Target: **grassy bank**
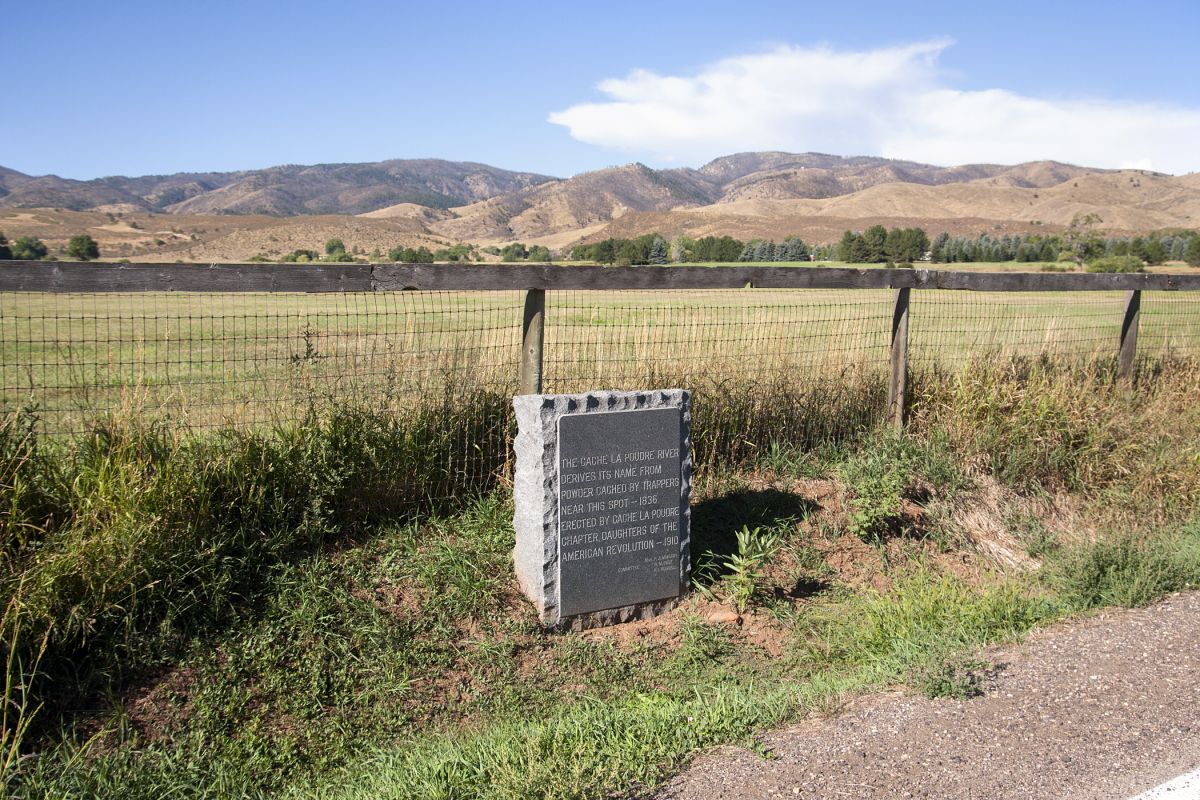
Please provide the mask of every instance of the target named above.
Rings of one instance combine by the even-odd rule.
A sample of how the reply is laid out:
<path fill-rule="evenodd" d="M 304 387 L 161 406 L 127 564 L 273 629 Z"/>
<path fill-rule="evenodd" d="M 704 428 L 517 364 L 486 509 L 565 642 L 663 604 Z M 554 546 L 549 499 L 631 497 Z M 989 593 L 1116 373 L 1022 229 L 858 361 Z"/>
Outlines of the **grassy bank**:
<path fill-rule="evenodd" d="M 1138 605 L 1200 580 L 1200 412 L 1195 403 L 1200 371 L 1182 362 L 1143 372 L 1136 388 L 1118 385 L 1103 364 L 1074 369 L 1019 361 L 915 376 L 912 424 L 904 440 L 854 425 L 819 430 L 805 424 L 800 401 L 698 392 L 695 435 L 700 466 L 693 514 L 699 589 L 679 610 L 650 622 L 573 635 L 545 635 L 510 580 L 511 514 L 502 452 L 479 450 L 475 473 L 493 476 L 480 487 L 453 469 L 475 423 L 492 430 L 507 411 L 499 398 L 485 395 L 452 427 L 437 408 L 408 418 L 341 409 L 277 431 L 189 435 L 123 420 L 67 443 L 40 441 L 19 417 L 1 431 L 5 595 L 10 695 L 39 710 L 20 747 L 33 757 L 10 765 L 6 777 L 15 796 L 161 796 L 600 797 L 613 790 L 652 784 L 701 747 L 725 741 L 749 742 L 762 727 L 835 707 L 849 694 L 899 682 L 934 695 L 968 696 L 981 680 L 976 648 L 1020 636 L 1035 625 L 1105 605 Z"/>

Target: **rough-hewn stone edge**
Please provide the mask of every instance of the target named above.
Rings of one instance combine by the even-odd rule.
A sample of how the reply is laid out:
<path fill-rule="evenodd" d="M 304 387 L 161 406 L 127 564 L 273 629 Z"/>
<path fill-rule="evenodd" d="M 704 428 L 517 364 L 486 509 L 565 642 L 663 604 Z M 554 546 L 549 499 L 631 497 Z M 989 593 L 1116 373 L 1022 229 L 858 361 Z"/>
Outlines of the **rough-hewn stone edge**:
<path fill-rule="evenodd" d="M 673 609 L 684 599 L 682 595 L 669 598 L 567 617 L 560 618 L 556 623 L 548 624 L 548 629 L 561 632 L 570 631 L 576 632 L 630 622 L 647 620 Z"/>
<path fill-rule="evenodd" d="M 534 601 L 543 625 L 556 630 L 580 630 L 648 618 L 674 607 L 688 590 L 690 573 L 690 494 L 692 475 L 690 392 L 681 388 L 631 391 L 606 391 L 553 395 L 524 395 L 513 397 L 518 423 L 518 438 L 535 430 L 540 434 L 541 459 L 538 464 L 536 479 L 540 480 L 542 516 L 541 533 L 541 576 L 534 574 L 529 569 L 531 561 L 525 560 L 516 570 L 524 592 Z M 678 408 L 681 413 L 681 440 L 684 448 L 681 454 L 680 580 L 678 597 L 561 618 L 559 614 L 558 559 L 558 506 L 557 431 L 558 419 L 565 415 Z M 524 542 L 528 550 L 522 550 L 522 539 L 531 536 L 520 529 L 519 511 L 513 516 L 518 538 L 513 561 L 522 562 L 522 554 L 536 557 L 536 549 L 531 542 Z M 521 495 L 537 496 L 537 489 L 526 483 Z M 522 461 L 518 455 L 518 480 L 513 491 L 518 491 Z"/>
<path fill-rule="evenodd" d="M 514 472 L 514 529 L 516 534 L 513 553 L 514 570 L 522 590 L 531 600 L 541 617 L 545 617 L 547 600 L 545 584 L 544 552 L 547 524 L 557 525 L 557 509 L 552 491 L 547 488 L 547 482 L 555 480 L 553 466 L 554 448 L 548 447 L 542 420 L 543 404 L 541 395 L 523 395 L 512 398 L 518 425 L 514 446 L 516 461 Z M 549 523 L 545 515 L 553 513 L 553 518 Z"/>

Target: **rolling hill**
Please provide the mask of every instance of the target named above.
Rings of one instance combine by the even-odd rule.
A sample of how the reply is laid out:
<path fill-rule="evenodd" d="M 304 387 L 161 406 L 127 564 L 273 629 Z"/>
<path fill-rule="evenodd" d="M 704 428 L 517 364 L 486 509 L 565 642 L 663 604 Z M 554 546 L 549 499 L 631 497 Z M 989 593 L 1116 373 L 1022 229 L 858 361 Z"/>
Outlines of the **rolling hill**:
<path fill-rule="evenodd" d="M 99 239 L 103 251 L 135 259 L 169 255 L 190 260 L 235 260 L 302 247 L 319 247 L 325 235 L 338 236 L 366 249 L 468 242 L 497 245 L 516 240 L 561 249 L 580 241 L 657 232 L 665 236 L 729 234 L 742 239 L 799 235 L 815 243 L 835 240 L 843 231 L 878 224 L 960 233 L 1061 231 L 1078 214 L 1098 214 L 1109 233 L 1138 233 L 1162 228 L 1200 228 L 1200 173 L 1178 177 L 1139 170 L 1101 170 L 1048 161 L 1012 165 L 978 164 L 946 167 L 873 157 L 844 157 L 814 153 L 754 152 L 720 157 L 698 168 L 653 169 L 638 163 L 587 172 L 565 179 L 499 169 L 482 164 L 428 159 L 277 167 L 261 170 L 75 181 L 54 176 L 35 177 L 0 167 L 0 229 L 9 235 L 38 235 L 52 243 L 85 229 Z"/>
<path fill-rule="evenodd" d="M 50 176 L 34 177 L 0 167 L 0 207 L 51 208 L 79 211 L 157 212 L 175 214 L 238 214 L 288 216 L 315 214 L 357 214 L 400 203 L 413 203 L 438 208 L 466 204 L 552 180 L 548 176 L 503 170 L 483 164 L 424 159 L 352 164 L 290 165 L 250 171 L 223 173 L 181 173 L 167 176 L 111 177 L 79 181 Z"/>

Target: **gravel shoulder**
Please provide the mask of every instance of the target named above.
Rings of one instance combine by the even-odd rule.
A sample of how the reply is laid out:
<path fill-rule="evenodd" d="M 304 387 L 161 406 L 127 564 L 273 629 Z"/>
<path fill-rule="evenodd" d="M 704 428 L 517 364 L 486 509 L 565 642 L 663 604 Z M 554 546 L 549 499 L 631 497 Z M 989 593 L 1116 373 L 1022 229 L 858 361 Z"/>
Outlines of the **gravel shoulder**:
<path fill-rule="evenodd" d="M 832 718 L 811 720 L 764 736 L 770 759 L 730 746 L 705 754 L 653 796 L 659 800 L 694 800 L 718 797 L 893 798 L 1128 798 L 1200 766 L 1200 592 L 1177 593 L 1146 609 L 1113 611 L 1038 631 L 1022 644 L 985 653 L 1001 669 L 984 696 L 965 701 L 935 700 L 898 692 L 862 698 Z"/>

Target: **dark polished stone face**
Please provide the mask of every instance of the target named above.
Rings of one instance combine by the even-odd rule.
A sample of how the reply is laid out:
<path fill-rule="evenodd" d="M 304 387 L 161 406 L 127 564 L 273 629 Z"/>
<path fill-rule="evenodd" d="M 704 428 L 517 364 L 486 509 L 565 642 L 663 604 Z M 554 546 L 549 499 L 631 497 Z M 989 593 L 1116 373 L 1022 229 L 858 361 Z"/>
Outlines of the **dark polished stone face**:
<path fill-rule="evenodd" d="M 562 416 L 558 423 L 559 551 L 559 578 L 561 615 L 568 616 L 675 597 L 680 593 L 680 521 L 683 511 L 681 497 L 682 415 L 678 408 L 669 408 Z"/>

